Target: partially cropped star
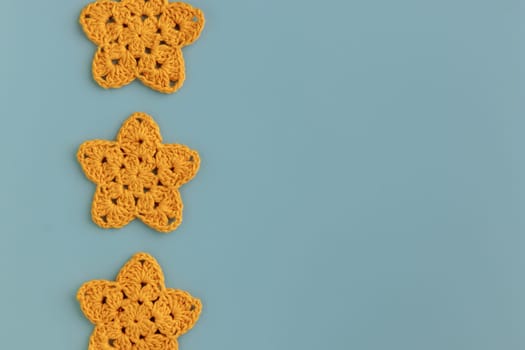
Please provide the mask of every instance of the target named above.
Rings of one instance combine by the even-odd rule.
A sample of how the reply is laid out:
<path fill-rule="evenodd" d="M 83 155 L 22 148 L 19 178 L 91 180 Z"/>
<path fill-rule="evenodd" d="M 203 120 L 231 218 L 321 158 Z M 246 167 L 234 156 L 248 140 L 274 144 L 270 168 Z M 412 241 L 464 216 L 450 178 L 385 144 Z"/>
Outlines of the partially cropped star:
<path fill-rule="evenodd" d="M 191 329 L 198 320 L 202 307 L 201 301 L 184 291 L 165 287 L 163 273 L 157 262 L 151 255 L 144 253 L 138 253 L 122 267 L 115 281 L 99 280 L 92 280 L 82 285 L 77 294 L 81 309 L 85 315 L 95 326 L 89 341 L 89 350 L 178 350 L 177 338 Z"/>
<path fill-rule="evenodd" d="M 97 185 L 92 204 L 92 219 L 99 226 L 105 228 L 121 228 L 137 217 L 147 225 L 161 232 L 169 232 L 175 230 L 182 222 L 183 203 L 178 188 L 192 179 L 199 169 L 200 159 L 198 153 L 184 145 L 176 144 L 163 144 L 159 128 L 153 119 L 145 113 L 134 113 L 123 124 L 115 141 L 95 140 L 84 142 L 79 148 L 77 157 L 86 176 Z"/>
<path fill-rule="evenodd" d="M 95 81 L 104 88 L 119 88 L 130 83 L 137 78 L 152 89 L 165 93 L 172 93 L 181 87 L 185 79 L 185 66 L 181 48 L 191 44 L 200 36 L 205 20 L 201 10 L 182 2 L 171 3 L 166 0 L 125 0 L 119 1 L 99 0 L 89 4 L 82 10 L 79 20 L 86 35 L 98 48 L 93 58 L 92 71 Z"/>

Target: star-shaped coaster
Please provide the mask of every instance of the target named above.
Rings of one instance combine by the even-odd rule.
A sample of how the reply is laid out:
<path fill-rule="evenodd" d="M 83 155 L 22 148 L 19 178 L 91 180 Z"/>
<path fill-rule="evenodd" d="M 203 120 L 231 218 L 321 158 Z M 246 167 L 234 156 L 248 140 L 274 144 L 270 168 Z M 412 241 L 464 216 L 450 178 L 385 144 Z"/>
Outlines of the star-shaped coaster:
<path fill-rule="evenodd" d="M 85 33 L 92 42 L 99 45 L 93 60 L 92 69 L 94 80 L 103 88 L 118 88 L 128 84 L 137 78 L 152 89 L 165 93 L 171 93 L 179 89 L 183 84 L 185 77 L 184 61 L 181 48 L 191 44 L 199 37 L 205 22 L 202 11 L 182 2 L 169 3 L 168 0 L 124 0 L 120 1 L 98 0 L 88 5 L 82 10 L 79 20 Z"/>
<path fill-rule="evenodd" d="M 200 159 L 198 153 L 184 145 L 176 144 L 163 144 L 159 128 L 153 119 L 145 113 L 134 113 L 123 124 L 115 141 L 97 140 L 86 141 L 79 148 L 77 157 L 86 176 L 97 185 L 92 204 L 92 219 L 98 225 L 104 228 L 119 228 L 124 226 L 136 217 L 140 218 L 145 224 L 161 232 L 169 232 L 176 229 L 182 221 L 183 204 L 178 188 L 193 178 L 199 169 Z"/>
<path fill-rule="evenodd" d="M 113 349 L 138 350 L 152 349 L 159 350 L 178 350 L 177 338 L 191 329 L 198 320 L 202 307 L 200 300 L 181 290 L 165 288 L 163 272 L 157 262 L 151 255 L 144 253 L 138 253 L 122 267 L 115 281 L 99 280 L 92 280 L 82 285 L 77 294 L 77 298 L 84 315 L 96 326 L 89 340 L 89 350 L 109 350 Z"/>

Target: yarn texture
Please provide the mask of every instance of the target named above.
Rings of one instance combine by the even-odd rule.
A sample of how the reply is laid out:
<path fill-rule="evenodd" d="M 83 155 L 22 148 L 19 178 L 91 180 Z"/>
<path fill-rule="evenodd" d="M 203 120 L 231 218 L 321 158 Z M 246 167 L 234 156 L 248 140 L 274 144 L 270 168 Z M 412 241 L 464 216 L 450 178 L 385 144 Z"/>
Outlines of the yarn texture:
<path fill-rule="evenodd" d="M 99 0 L 88 5 L 82 10 L 79 20 L 87 37 L 98 46 L 92 65 L 93 77 L 99 85 L 105 88 L 119 88 L 130 83 L 137 78 L 152 89 L 165 93 L 173 93 L 181 87 L 185 79 L 184 61 L 181 48 L 191 44 L 200 36 L 205 20 L 201 10 L 182 2 L 171 3 L 166 0 Z"/>
<path fill-rule="evenodd" d="M 123 124 L 115 141 L 97 140 L 86 141 L 79 147 L 77 158 L 87 178 L 98 185 L 93 198 L 91 213 L 93 221 L 102 228 L 121 228 L 137 217 L 147 225 L 161 232 L 169 232 L 175 230 L 182 222 L 183 203 L 178 188 L 193 178 L 199 170 L 200 160 L 198 153 L 184 145 L 176 144 L 163 144 L 159 127 L 149 115 L 138 112 L 131 115 Z"/>
<path fill-rule="evenodd" d="M 89 340 L 89 350 L 178 350 L 177 338 L 191 329 L 198 320 L 202 307 L 200 300 L 181 290 L 165 288 L 163 273 L 158 263 L 151 255 L 144 253 L 137 253 L 122 267 L 115 281 L 99 280 L 92 280 L 82 285 L 77 294 L 77 298 L 84 315 L 96 326 Z"/>

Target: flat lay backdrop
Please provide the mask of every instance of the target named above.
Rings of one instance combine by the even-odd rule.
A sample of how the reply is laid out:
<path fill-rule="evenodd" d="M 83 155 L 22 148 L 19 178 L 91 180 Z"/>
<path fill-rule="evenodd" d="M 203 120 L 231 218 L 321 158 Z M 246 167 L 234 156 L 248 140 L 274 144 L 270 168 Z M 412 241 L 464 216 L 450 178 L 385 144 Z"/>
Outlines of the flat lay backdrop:
<path fill-rule="evenodd" d="M 3 1 L 2 6 L 0 72 L 1 99 L 0 178 L 0 349 L 86 349 L 92 326 L 82 315 L 74 296 L 80 284 L 91 279 L 113 279 L 123 263 L 137 250 L 152 253 L 164 268 L 168 287 L 182 288 L 203 299 L 204 311 L 195 328 L 180 339 L 180 350 L 356 349 L 371 350 L 517 350 L 525 348 L 525 192 L 524 16 L 518 0 L 361 0 L 291 1 L 195 0 L 192 4 L 203 9 L 208 21 L 201 39 L 183 51 L 188 66 L 185 86 L 173 95 L 158 94 L 137 82 L 118 90 L 103 90 L 91 79 L 91 59 L 96 47 L 85 38 L 76 20 L 87 0 Z M 158 234 L 137 221 L 120 230 L 104 231 L 90 222 L 90 203 L 95 186 L 85 178 L 74 156 L 80 143 L 91 138 L 113 139 L 124 119 L 134 111 L 146 111 L 158 121 L 165 141 L 186 144 L 200 152 L 203 166 L 195 179 L 181 189 L 185 207 L 183 226 L 170 235 Z"/>

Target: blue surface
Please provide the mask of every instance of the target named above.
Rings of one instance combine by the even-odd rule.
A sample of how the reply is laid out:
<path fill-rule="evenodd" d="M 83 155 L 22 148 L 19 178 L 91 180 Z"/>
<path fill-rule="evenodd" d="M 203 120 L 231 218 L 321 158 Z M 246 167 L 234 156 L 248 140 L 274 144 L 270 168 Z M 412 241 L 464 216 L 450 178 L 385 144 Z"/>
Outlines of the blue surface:
<path fill-rule="evenodd" d="M 207 15 L 207 26 L 200 40 L 183 51 L 187 62 L 187 82 L 175 95 L 161 95 L 136 82 L 120 90 L 104 91 L 92 81 L 90 69 L 95 46 L 85 38 L 76 20 L 87 0 L 23 1 L 4 2 L 0 36 L 4 47 L 0 58 L 2 133 L 0 140 L 1 163 L 0 328 L 1 349 L 86 349 L 92 327 L 80 312 L 74 295 L 80 284 L 91 279 L 112 279 L 122 264 L 138 250 L 154 254 L 164 268 L 168 285 L 188 290 L 204 301 L 205 309 L 195 329 L 180 338 L 181 350 L 355 349 L 366 350 L 517 350 L 525 348 L 525 162 L 523 64 L 525 57 L 523 15 L 519 0 L 279 1 L 194 1 Z M 137 221 L 119 231 L 101 230 L 90 221 L 90 202 L 95 186 L 85 178 L 74 157 L 79 143 L 92 138 L 113 139 L 125 118 L 135 110 L 150 113 L 160 125 L 165 141 L 184 143 L 201 152 L 203 163 L 197 178 L 182 188 L 185 209 L 183 226 L 169 236 L 156 233 Z"/>

